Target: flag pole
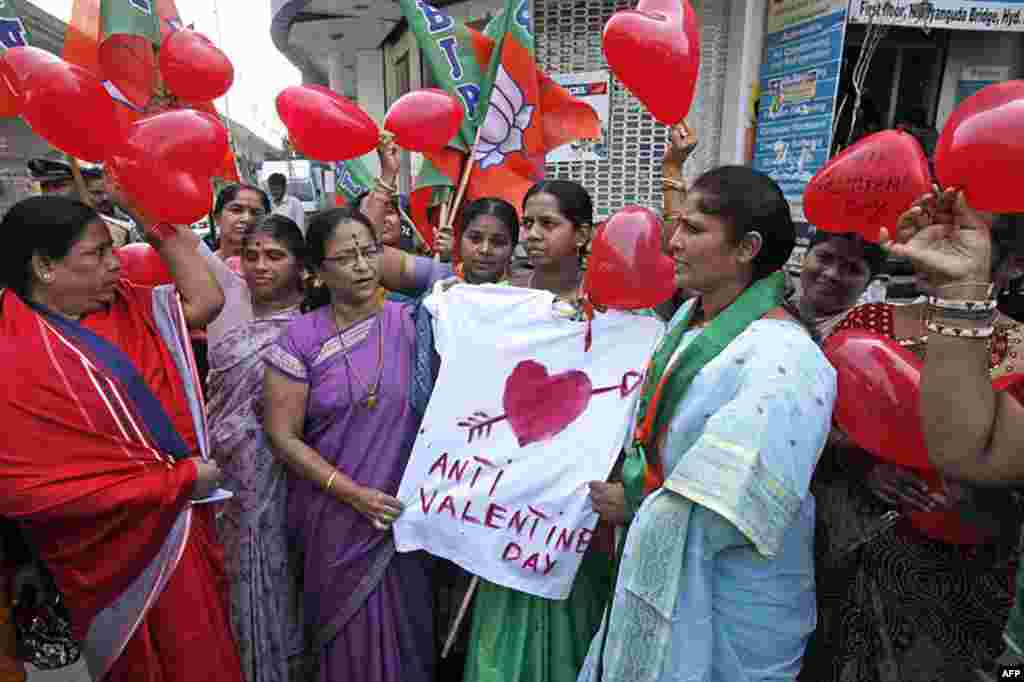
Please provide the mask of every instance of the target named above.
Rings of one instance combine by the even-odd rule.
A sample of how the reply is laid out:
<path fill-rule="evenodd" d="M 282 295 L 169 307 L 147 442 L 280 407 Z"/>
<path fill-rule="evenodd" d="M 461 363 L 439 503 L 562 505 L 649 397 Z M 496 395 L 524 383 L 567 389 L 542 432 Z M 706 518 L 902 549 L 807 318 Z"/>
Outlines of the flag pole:
<path fill-rule="evenodd" d="M 78 160 L 70 154 L 64 154 L 67 160 L 71 169 L 72 176 L 75 187 L 81 201 L 92 208 L 95 208 L 93 200 L 85 183 Z"/>
<path fill-rule="evenodd" d="M 475 155 L 481 136 L 483 126 L 481 125 L 477 130 L 476 138 L 471 149 L 461 178 L 459 187 L 450 211 L 449 215 L 453 221 L 461 206 L 475 162 Z"/>
<path fill-rule="evenodd" d="M 441 657 L 443 660 L 447 657 L 455 641 L 470 604 L 479 585 L 480 577 L 474 576 L 463 600 L 455 620 L 452 625 L 442 652 Z"/>

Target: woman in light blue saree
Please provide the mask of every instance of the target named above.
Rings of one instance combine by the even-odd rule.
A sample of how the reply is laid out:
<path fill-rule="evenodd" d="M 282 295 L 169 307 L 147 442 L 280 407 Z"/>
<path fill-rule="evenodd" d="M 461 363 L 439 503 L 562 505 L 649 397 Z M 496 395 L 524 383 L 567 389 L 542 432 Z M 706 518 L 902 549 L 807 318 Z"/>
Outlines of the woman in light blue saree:
<path fill-rule="evenodd" d="M 783 302 L 785 265 L 795 242 L 795 231 L 783 193 L 768 177 L 744 167 L 722 167 L 696 179 L 671 227 L 670 253 L 676 262 L 677 285 L 700 295 L 681 306 L 651 361 L 637 410 L 634 436 L 627 450 L 618 502 L 623 520 L 630 518 L 613 600 L 580 675 L 581 682 L 665 682 L 672 680 L 739 682 L 794 680 L 816 619 L 813 558 L 814 504 L 808 484 L 828 434 L 836 389 L 835 374 L 797 313 Z"/>

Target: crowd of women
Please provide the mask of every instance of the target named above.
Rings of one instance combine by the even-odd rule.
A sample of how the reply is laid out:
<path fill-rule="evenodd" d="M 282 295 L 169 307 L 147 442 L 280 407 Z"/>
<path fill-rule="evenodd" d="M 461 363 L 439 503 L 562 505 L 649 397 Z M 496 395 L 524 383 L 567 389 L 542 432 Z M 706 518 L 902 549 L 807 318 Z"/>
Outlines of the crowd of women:
<path fill-rule="evenodd" d="M 804 681 L 979 680 L 1004 652 L 1003 628 L 1010 616 L 1010 656 L 1023 654 L 1024 626 L 1012 606 L 1020 518 L 1009 484 L 1021 477 L 1019 411 L 1011 393 L 993 394 L 991 379 L 1014 371 L 1023 330 L 989 303 L 1016 263 L 1017 220 L 974 212 L 953 192 L 935 190 L 906 213 L 889 247 L 916 265 L 924 298 L 912 305 L 856 304 L 885 259 L 882 249 L 851 234 L 815 235 L 794 288 L 783 271 L 797 240 L 789 205 L 773 180 L 746 167 L 719 167 L 684 185 L 681 167 L 697 138 L 683 124 L 672 129 L 664 163 L 665 247 L 676 263 L 677 298 L 653 312 L 667 322 L 642 384 L 620 460 L 609 480 L 589 483 L 599 527 L 567 599 L 556 602 L 481 581 L 463 635 L 445 661 L 439 656 L 469 582 L 458 567 L 422 553 L 397 553 L 390 528 L 403 509 L 396 492 L 439 370 L 431 317 L 422 299 L 457 285 L 507 285 L 544 290 L 576 309 L 594 216 L 590 195 L 577 183 L 555 179 L 534 184 L 519 207 L 487 197 L 465 207 L 456 244 L 441 234 L 438 251 L 456 251 L 458 265 L 396 249 L 381 233 L 395 232 L 399 153 L 392 143 L 381 146 L 381 181 L 351 207 L 327 210 L 311 218 L 306 235 L 255 186 L 235 185 L 222 190 L 213 209 L 221 241 L 215 253 L 186 229 L 142 221 L 174 284 L 150 288 L 123 279 L 109 233 L 93 209 L 70 198 L 42 197 L 20 202 L 2 220 L 10 244 L 0 255 L 0 354 L 10 376 L 0 389 L 0 412 L 9 434 L 0 448 L 0 515 L 15 524 L 30 554 L 52 575 L 93 680 L 173 681 L 564 682 L 800 680 Z M 878 462 L 832 425 L 837 376 L 819 345 L 843 329 L 867 329 L 897 341 L 925 359 L 921 401 L 929 453 L 947 477 L 939 493 L 908 469 Z M 924 535 L 905 521 L 913 510 L 952 520 L 984 483 L 984 496 L 1006 498 L 997 519 L 944 539 Z M 188 338 L 205 328 L 210 372 L 201 377 Z M 518 267 L 512 256 L 522 238 L 530 263 Z"/>

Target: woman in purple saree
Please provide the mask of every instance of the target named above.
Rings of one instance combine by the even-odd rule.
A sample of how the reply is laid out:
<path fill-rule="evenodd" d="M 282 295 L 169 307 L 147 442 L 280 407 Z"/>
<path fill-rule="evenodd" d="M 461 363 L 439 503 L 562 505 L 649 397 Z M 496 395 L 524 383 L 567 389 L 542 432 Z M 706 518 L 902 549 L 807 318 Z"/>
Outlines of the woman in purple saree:
<path fill-rule="evenodd" d="M 396 494 L 419 424 L 409 399 L 414 326 L 409 307 L 382 299 L 378 281 L 379 246 L 369 221 L 358 211 L 336 209 L 321 214 L 311 223 L 307 237 L 309 264 L 323 285 L 315 288 L 306 313 L 291 324 L 266 356 L 264 427 L 277 453 L 293 472 L 288 511 L 289 534 L 304 551 L 304 613 L 320 658 L 320 682 L 431 682 L 435 665 L 430 561 L 423 553 L 396 554 L 389 524 L 402 512 Z"/>
<path fill-rule="evenodd" d="M 209 414 L 212 454 L 225 473 L 224 486 L 236 495 L 225 503 L 218 530 L 225 549 L 225 565 L 230 584 L 231 620 L 247 682 L 289 682 L 289 660 L 301 665 L 304 643 L 299 621 L 297 563 L 289 549 L 286 529 L 287 479 L 283 464 L 274 456 L 262 426 L 262 387 L 265 370 L 264 357 L 287 326 L 300 315 L 305 244 L 299 227 L 287 217 L 274 215 L 246 227 L 242 242 L 241 277 L 235 274 L 220 258 L 206 250 L 205 255 L 226 297 L 221 314 L 207 327 L 211 371 L 208 376 Z M 227 201 L 228 211 L 238 198 Z"/>

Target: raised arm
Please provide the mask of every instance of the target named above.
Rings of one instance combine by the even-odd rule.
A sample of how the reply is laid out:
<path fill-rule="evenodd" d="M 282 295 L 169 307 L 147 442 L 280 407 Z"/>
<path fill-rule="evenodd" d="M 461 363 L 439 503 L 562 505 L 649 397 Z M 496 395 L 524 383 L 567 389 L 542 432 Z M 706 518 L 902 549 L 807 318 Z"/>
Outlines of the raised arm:
<path fill-rule="evenodd" d="M 992 321 L 967 319 L 951 310 L 948 302 L 986 301 L 991 299 L 992 217 L 970 209 L 962 193 L 945 192 L 913 207 L 901 220 L 895 240 L 884 243 L 892 253 L 910 259 L 916 270 L 927 275 L 936 289 L 939 305 L 930 305 L 932 325 L 939 325 L 930 331 L 927 356 L 921 379 L 922 425 L 931 461 L 951 478 L 982 483 L 1009 483 L 1024 480 L 1024 408 L 1008 393 L 996 393 L 991 386 L 986 329 Z M 967 335 L 955 336 L 934 331 L 939 328 L 968 328 L 984 330 Z"/>
<path fill-rule="evenodd" d="M 166 264 L 181 297 L 185 319 L 190 329 L 201 329 L 218 316 L 225 300 L 223 291 L 198 247 L 200 238 L 187 226 L 173 226 L 166 224 L 154 226 L 144 222 L 144 227 L 147 238 L 157 250 Z"/>
<path fill-rule="evenodd" d="M 662 244 L 665 249 L 671 236 L 670 230 L 686 196 L 686 188 L 683 178 L 683 165 L 695 149 L 698 143 L 697 134 L 690 129 L 684 121 L 672 127 L 669 131 L 669 145 L 665 153 L 662 166 L 663 190 L 663 210 L 664 224 Z"/>

